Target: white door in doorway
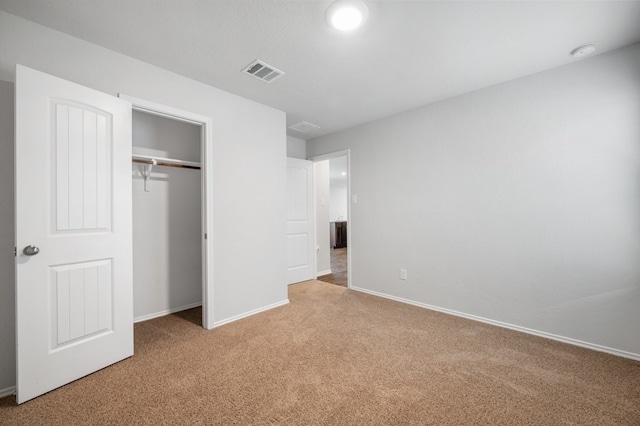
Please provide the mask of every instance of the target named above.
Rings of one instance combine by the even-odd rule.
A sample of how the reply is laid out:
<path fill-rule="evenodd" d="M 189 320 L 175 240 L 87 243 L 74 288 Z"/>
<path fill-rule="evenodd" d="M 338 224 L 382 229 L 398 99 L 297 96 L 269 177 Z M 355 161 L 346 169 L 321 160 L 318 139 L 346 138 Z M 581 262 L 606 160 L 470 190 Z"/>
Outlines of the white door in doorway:
<path fill-rule="evenodd" d="M 19 65 L 16 72 L 16 292 L 17 402 L 21 403 L 133 355 L 131 205 L 132 201 L 130 167 L 131 157 L 131 103 Z"/>
<path fill-rule="evenodd" d="M 287 158 L 287 223 L 286 227 L 287 237 L 287 285 L 315 278 L 314 229 L 313 200 L 313 162 L 292 158 Z"/>

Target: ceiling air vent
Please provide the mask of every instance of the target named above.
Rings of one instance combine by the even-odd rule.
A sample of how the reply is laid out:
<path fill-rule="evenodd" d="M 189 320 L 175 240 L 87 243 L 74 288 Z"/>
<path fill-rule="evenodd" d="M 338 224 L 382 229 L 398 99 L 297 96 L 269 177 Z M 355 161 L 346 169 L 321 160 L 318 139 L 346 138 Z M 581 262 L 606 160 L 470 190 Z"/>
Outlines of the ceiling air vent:
<path fill-rule="evenodd" d="M 320 126 L 304 121 L 299 122 L 293 125 L 289 126 L 290 129 L 303 133 L 309 132 L 320 128 Z"/>
<path fill-rule="evenodd" d="M 285 74 L 284 72 L 279 70 L 274 67 L 267 64 L 257 59 L 244 69 L 243 68 L 243 72 L 246 73 L 267 83 L 271 83 L 271 82 Z"/>

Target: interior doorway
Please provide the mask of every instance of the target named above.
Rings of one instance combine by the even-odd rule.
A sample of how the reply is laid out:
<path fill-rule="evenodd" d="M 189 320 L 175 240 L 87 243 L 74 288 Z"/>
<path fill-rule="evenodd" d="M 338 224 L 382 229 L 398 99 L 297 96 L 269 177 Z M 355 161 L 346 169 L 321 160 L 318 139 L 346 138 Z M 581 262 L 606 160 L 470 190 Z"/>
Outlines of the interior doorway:
<path fill-rule="evenodd" d="M 314 162 L 314 172 L 316 227 L 316 275 L 319 280 L 350 288 L 351 282 L 350 264 L 351 254 L 351 228 L 349 151 L 347 150 L 312 158 Z"/>

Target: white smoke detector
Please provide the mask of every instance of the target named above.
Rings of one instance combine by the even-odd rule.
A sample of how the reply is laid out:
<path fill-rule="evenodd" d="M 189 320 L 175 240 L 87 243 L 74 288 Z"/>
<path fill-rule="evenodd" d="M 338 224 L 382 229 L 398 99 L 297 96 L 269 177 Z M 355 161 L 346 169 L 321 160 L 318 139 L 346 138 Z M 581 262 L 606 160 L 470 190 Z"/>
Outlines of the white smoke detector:
<path fill-rule="evenodd" d="M 595 52 L 596 48 L 596 44 L 594 43 L 590 43 L 586 44 L 576 48 L 572 51 L 571 50 L 571 55 L 575 57 L 583 57 L 589 55 L 594 52 Z"/>

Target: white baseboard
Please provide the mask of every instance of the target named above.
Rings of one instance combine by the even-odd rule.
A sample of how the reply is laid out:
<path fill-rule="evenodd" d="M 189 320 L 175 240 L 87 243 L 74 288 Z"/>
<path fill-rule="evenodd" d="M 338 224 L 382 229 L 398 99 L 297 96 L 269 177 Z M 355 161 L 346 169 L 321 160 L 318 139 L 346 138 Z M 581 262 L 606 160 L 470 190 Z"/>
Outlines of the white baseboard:
<path fill-rule="evenodd" d="M 327 269 L 329 270 L 321 271 L 317 272 L 316 277 L 316 278 L 322 276 L 332 274 L 332 273 L 331 269 Z"/>
<path fill-rule="evenodd" d="M 290 300 L 286 299 L 285 300 L 263 307 L 241 314 L 225 319 L 220 321 L 214 322 L 213 327 L 214 328 L 248 317 L 259 313 L 279 307 L 288 304 Z"/>
<path fill-rule="evenodd" d="M 133 322 L 136 323 L 149 320 L 155 318 L 163 316 L 200 306 L 202 306 L 202 302 L 197 302 L 192 304 L 182 306 L 150 314 L 140 316 L 133 319 Z"/>
<path fill-rule="evenodd" d="M 16 388 L 15 386 L 14 386 L 3 389 L 0 389 L 0 398 L 2 398 L 15 394 Z"/>
<path fill-rule="evenodd" d="M 456 311 L 406 299 L 374 291 L 358 287 L 351 287 L 352 290 L 361 292 L 415 306 L 452 315 L 505 328 L 549 339 L 606 353 L 634 360 L 640 361 L 640 354 L 637 354 L 579 340 L 524 327 Z"/>

